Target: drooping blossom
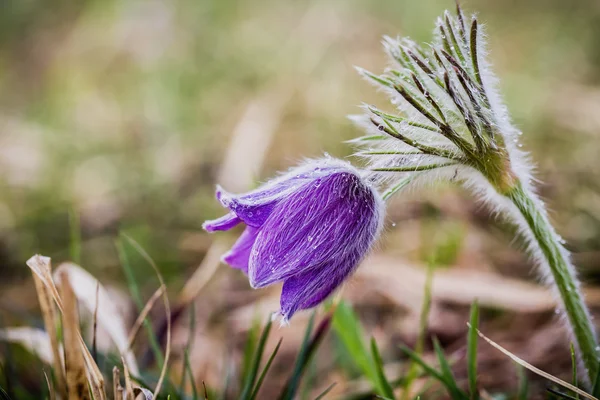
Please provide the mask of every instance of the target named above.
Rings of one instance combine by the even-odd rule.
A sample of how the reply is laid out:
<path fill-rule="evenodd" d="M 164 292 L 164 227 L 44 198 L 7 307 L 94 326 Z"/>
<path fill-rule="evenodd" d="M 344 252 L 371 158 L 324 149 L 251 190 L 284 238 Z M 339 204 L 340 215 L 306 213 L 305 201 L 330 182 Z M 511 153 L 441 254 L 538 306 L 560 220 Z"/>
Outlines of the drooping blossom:
<path fill-rule="evenodd" d="M 277 282 L 283 282 L 280 304 L 280 313 L 286 322 L 296 311 L 314 307 L 324 300 L 348 278 L 373 244 L 381 229 L 384 211 L 384 205 L 377 191 L 361 177 L 359 171 L 346 162 L 330 158 L 308 162 L 248 193 L 237 195 L 230 194 L 217 187 L 216 198 L 230 211 L 221 218 L 203 223 L 204 229 L 209 232 L 229 230 L 239 224 L 245 224 L 245 229 L 230 251 L 222 257 L 222 261 L 246 273 L 253 288 L 261 288 Z"/>

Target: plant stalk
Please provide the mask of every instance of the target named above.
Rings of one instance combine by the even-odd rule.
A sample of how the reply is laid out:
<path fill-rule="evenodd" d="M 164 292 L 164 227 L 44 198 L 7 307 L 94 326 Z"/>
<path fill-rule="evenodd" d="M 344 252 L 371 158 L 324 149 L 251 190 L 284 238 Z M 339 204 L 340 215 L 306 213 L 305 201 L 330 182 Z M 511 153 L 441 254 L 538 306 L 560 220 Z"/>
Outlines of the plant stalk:
<path fill-rule="evenodd" d="M 538 261 L 543 272 L 547 274 L 546 269 L 550 272 L 550 285 L 554 287 L 560 297 L 563 309 L 566 315 L 579 356 L 579 358 L 586 370 L 585 378 L 590 386 L 595 382 L 599 369 L 599 361 L 600 349 L 594 327 L 588 310 L 585 304 L 575 270 L 570 261 L 568 251 L 562 246 L 560 238 L 553 228 L 541 203 L 534 194 L 523 187 L 521 183 L 518 183 L 504 194 L 516 207 L 526 223 L 534 254 L 534 258 Z"/>

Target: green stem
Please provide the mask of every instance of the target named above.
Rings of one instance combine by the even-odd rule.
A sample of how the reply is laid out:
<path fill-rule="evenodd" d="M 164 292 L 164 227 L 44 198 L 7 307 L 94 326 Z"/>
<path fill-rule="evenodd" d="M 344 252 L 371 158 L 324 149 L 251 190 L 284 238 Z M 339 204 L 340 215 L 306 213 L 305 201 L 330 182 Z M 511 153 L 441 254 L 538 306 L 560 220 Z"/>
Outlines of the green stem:
<path fill-rule="evenodd" d="M 561 244 L 561 240 L 550 223 L 543 207 L 533 194 L 526 189 L 519 183 L 505 193 L 506 197 L 512 201 L 526 222 L 532 241 L 542 257 L 539 261 L 543 269 L 548 268 L 552 278 L 552 284 L 560 296 L 574 339 L 576 347 L 579 351 L 579 356 L 587 371 L 588 384 L 593 384 L 598 373 L 600 349 L 591 319 L 580 290 L 574 268 L 570 263 L 568 253 Z"/>

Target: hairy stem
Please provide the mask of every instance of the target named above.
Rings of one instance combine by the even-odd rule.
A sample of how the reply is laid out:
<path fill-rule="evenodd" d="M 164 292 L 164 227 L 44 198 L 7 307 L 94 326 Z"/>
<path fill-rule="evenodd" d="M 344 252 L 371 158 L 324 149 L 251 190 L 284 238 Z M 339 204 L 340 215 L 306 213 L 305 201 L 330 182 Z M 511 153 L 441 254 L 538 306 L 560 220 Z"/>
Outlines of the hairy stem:
<path fill-rule="evenodd" d="M 555 289 L 560 297 L 564 311 L 566 315 L 580 359 L 585 367 L 588 384 L 593 384 L 598 374 L 600 349 L 590 315 L 584 302 L 574 268 L 570 262 L 567 250 L 562 246 L 560 238 L 550 223 L 542 204 L 534 195 L 528 191 L 519 183 L 504 194 L 514 204 L 525 221 L 528 229 L 526 233 L 532 241 L 534 256 L 539 262 L 542 270 L 549 270 L 551 278 L 550 283 Z"/>

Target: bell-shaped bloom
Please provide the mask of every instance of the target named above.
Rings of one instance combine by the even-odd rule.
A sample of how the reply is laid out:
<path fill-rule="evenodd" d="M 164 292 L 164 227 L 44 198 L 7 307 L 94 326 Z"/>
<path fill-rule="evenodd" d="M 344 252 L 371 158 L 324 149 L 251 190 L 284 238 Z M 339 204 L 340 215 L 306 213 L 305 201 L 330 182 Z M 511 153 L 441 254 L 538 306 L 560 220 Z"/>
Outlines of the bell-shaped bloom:
<path fill-rule="evenodd" d="M 328 158 L 310 161 L 269 182 L 255 190 L 241 195 L 231 195 L 218 186 L 216 197 L 230 212 L 219 219 L 205 222 L 203 228 L 209 232 L 229 230 L 242 222 L 247 227 L 230 251 L 222 257 L 223 262 L 246 273 L 253 288 L 260 288 L 278 282 L 283 282 L 280 304 L 280 312 L 285 322 L 298 310 L 311 308 L 319 304 L 347 279 L 371 247 L 380 232 L 383 220 L 384 208 L 383 202 L 376 189 L 363 179 L 358 171 L 348 163 L 335 159 Z"/>

